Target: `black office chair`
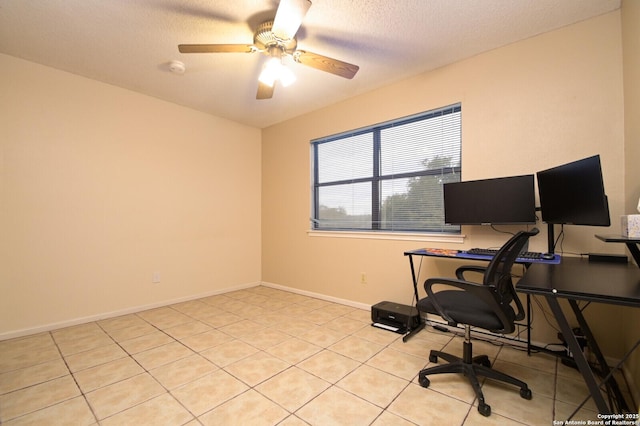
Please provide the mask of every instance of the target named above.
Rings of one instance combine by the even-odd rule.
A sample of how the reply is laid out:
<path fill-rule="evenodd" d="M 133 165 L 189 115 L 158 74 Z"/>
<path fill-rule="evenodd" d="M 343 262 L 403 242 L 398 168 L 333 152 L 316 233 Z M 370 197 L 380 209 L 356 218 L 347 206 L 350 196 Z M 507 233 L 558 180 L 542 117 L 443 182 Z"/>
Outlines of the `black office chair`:
<path fill-rule="evenodd" d="M 525 315 L 522 305 L 515 292 L 512 281 L 511 269 L 518 255 L 530 237 L 538 234 L 539 230 L 535 228 L 530 231 L 520 231 L 503 245 L 487 266 L 461 266 L 456 271 L 457 279 L 441 278 L 430 278 L 425 281 L 424 286 L 428 296 L 418 301 L 417 307 L 420 311 L 439 315 L 451 325 L 464 324 L 463 358 L 435 350 L 430 351 L 429 362 L 436 363 L 439 356 L 449 363 L 424 369 L 419 374 L 419 382 L 421 386 L 427 388 L 430 382 L 427 376 L 432 374 L 453 373 L 463 373 L 469 380 L 479 401 L 478 411 L 485 416 L 491 415 L 491 407 L 486 403 L 479 383 L 478 375 L 515 385 L 520 387 L 520 396 L 525 399 L 532 399 L 532 394 L 526 383 L 491 368 L 491 364 L 487 355 L 473 356 L 470 332 L 472 327 L 482 328 L 496 333 L 507 334 L 515 330 L 515 321 L 524 319 Z M 483 273 L 483 284 L 466 281 L 464 275 L 468 272 Z M 437 286 L 446 286 L 450 289 L 433 289 Z M 514 303 L 517 311 L 512 308 Z"/>

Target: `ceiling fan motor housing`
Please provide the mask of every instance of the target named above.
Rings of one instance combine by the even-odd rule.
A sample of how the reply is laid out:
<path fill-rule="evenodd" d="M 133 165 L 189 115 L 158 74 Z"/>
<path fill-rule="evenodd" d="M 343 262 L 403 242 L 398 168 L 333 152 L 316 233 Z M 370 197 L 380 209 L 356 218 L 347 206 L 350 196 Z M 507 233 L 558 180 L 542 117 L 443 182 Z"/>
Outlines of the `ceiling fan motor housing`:
<path fill-rule="evenodd" d="M 297 41 L 295 37 L 288 40 L 283 40 L 277 37 L 272 31 L 273 21 L 266 21 L 258 26 L 254 35 L 254 45 L 267 53 L 271 50 L 270 47 L 279 47 L 284 53 L 291 54 L 296 50 L 297 45 Z"/>

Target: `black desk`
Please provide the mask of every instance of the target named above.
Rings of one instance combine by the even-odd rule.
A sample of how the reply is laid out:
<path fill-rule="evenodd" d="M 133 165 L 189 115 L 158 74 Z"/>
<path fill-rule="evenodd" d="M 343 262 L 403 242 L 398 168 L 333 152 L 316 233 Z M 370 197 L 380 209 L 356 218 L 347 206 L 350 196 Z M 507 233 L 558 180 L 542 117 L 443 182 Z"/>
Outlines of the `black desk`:
<path fill-rule="evenodd" d="M 597 234 L 595 237 L 605 242 L 620 243 L 625 243 L 628 249 L 632 255 L 637 265 L 640 267 L 640 247 L 639 249 L 640 242 L 640 238 L 636 238 L 626 237 L 619 235 L 601 235 Z"/>
<path fill-rule="evenodd" d="M 518 292 L 541 295 L 546 299 L 560 327 L 567 344 L 596 404 L 601 414 L 624 410 L 626 405 L 620 393 L 618 386 L 613 377 L 607 383 L 618 401 L 617 410 L 607 404 L 601 392 L 593 370 L 590 367 L 559 303 L 559 299 L 567 299 L 591 350 L 596 357 L 602 374 L 608 378 L 611 373 L 577 302 L 584 301 L 640 307 L 640 269 L 630 264 L 591 262 L 585 259 L 564 257 L 561 264 L 554 265 L 544 264 L 532 264 L 516 286 Z M 629 356 L 628 352 L 623 359 Z"/>

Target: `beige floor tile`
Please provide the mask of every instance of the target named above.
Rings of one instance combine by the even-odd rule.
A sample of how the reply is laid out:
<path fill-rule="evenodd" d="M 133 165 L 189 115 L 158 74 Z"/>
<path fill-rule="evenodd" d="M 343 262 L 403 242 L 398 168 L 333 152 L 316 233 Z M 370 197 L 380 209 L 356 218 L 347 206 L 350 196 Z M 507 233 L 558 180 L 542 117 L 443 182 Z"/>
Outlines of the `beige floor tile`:
<path fill-rule="evenodd" d="M 147 371 L 189 356 L 193 354 L 193 351 L 179 342 L 173 341 L 173 342 L 145 351 L 137 353 L 132 357 Z"/>
<path fill-rule="evenodd" d="M 224 367 L 225 370 L 248 385 L 252 387 L 274 376 L 288 368 L 291 365 L 282 360 L 264 352 L 258 352 L 234 363 Z"/>
<path fill-rule="evenodd" d="M 70 374 L 53 380 L 5 394 L 0 396 L 0 423 L 51 406 L 80 395 L 80 391 Z"/>
<path fill-rule="evenodd" d="M 527 400 L 520 397 L 519 389 L 509 385 L 504 385 L 493 382 L 485 381 L 483 388 L 485 403 L 491 406 L 492 413 L 500 415 L 516 421 L 532 425 L 547 425 L 552 423 L 553 405 L 553 399 L 540 395 L 533 395 L 532 400 Z"/>
<path fill-rule="evenodd" d="M 292 318 L 290 321 L 284 324 L 280 324 L 278 328 L 280 332 L 281 331 L 297 338 L 298 338 L 304 334 L 312 332 L 312 331 L 321 329 L 322 327 L 308 321 L 298 318 Z"/>
<path fill-rule="evenodd" d="M 37 365 L 41 363 L 61 359 L 61 358 L 58 348 L 54 345 L 32 349 L 13 347 L 8 350 L 0 352 L 0 373 L 3 373 L 12 371 Z"/>
<path fill-rule="evenodd" d="M 499 415 L 501 414 L 493 413 L 487 417 L 484 416 L 477 411 L 477 407 L 473 407 L 469 412 L 467 417 L 464 422 L 464 426 L 494 426 L 496 425 L 505 426 L 509 425 L 514 426 L 532 426 L 536 425 L 535 423 L 521 422 Z"/>
<path fill-rule="evenodd" d="M 98 332 L 75 339 L 69 339 L 57 343 L 60 350 L 63 356 L 67 356 L 90 350 L 105 346 L 112 345 L 114 342 L 108 335 L 101 330 Z"/>
<path fill-rule="evenodd" d="M 552 374 L 556 374 L 556 368 L 557 358 L 553 355 L 542 353 L 533 353 L 529 356 L 525 350 L 514 349 L 505 346 L 499 353 L 498 359 L 522 365 Z"/>
<path fill-rule="evenodd" d="M 114 331 L 120 329 L 143 325 L 148 325 L 148 323 L 141 318 L 134 314 L 128 314 L 130 315 L 125 315 L 102 320 L 97 322 L 100 327 L 109 334 Z"/>
<path fill-rule="evenodd" d="M 269 353 L 277 357 L 294 365 L 306 359 L 322 350 L 320 347 L 306 341 L 295 338 L 292 338 L 281 343 L 266 350 Z"/>
<path fill-rule="evenodd" d="M 214 372 L 183 386 L 171 391 L 174 397 L 192 413 L 197 416 L 201 415 L 246 391 L 249 388 L 243 383 L 226 372 L 219 369 Z"/>
<path fill-rule="evenodd" d="M 370 322 L 363 322 L 350 318 L 346 315 L 339 317 L 332 320 L 323 325 L 325 327 L 333 330 L 340 331 L 344 331 L 350 333 L 354 333 L 361 329 L 365 327 L 371 327 Z"/>
<path fill-rule="evenodd" d="M 329 383 L 315 376 L 296 367 L 292 367 L 262 383 L 255 388 L 256 390 L 289 411 L 293 412 L 314 398 L 329 387 Z"/>
<path fill-rule="evenodd" d="M 32 426 L 51 425 L 62 426 L 66 425 L 73 426 L 87 426 L 96 424 L 96 420 L 84 397 L 79 396 L 25 415 L 3 424 L 6 426 Z"/>
<path fill-rule="evenodd" d="M 134 354 L 167 344 L 172 342 L 175 340 L 163 332 L 157 330 L 150 333 L 132 339 L 119 342 L 123 349 L 130 354 Z"/>
<path fill-rule="evenodd" d="M 572 378 L 558 376 L 556 383 L 556 392 L 555 396 L 556 400 L 575 405 L 579 405 L 589 395 L 589 391 L 583 379 L 581 378 L 572 379 Z M 593 399 L 589 399 L 584 406 L 587 409 L 594 411 L 598 411 Z"/>
<path fill-rule="evenodd" d="M 354 335 L 367 340 L 383 345 L 388 345 L 397 340 L 401 340 L 402 336 L 399 334 L 386 330 L 371 326 L 359 329 Z"/>
<path fill-rule="evenodd" d="M 121 342 L 137 338 L 157 332 L 157 328 L 148 323 L 140 318 L 140 323 L 139 323 L 122 328 L 118 328 L 110 331 L 107 333 L 117 342 Z"/>
<path fill-rule="evenodd" d="M 285 313 L 274 311 L 262 315 L 254 317 L 254 321 L 259 323 L 267 327 L 272 328 L 278 329 L 278 327 L 282 326 L 292 321 L 291 316 L 285 314 Z M 281 302 L 286 303 L 287 302 Z"/>
<path fill-rule="evenodd" d="M 115 414 L 135 406 L 149 400 L 166 392 L 162 386 L 147 373 L 143 373 L 116 383 L 103 387 L 91 392 L 87 393 L 86 397 L 89 403 L 98 419 L 102 420 Z"/>
<path fill-rule="evenodd" d="M 220 295 L 215 295 L 206 297 L 199 299 L 202 302 L 208 305 L 216 307 L 223 309 L 226 305 L 231 299 L 227 296 L 223 294 L 218 294 Z"/>
<path fill-rule="evenodd" d="M 371 426 L 415 426 L 415 424 L 409 421 L 387 411 L 384 411 L 372 424 Z"/>
<path fill-rule="evenodd" d="M 297 416 L 312 425 L 343 425 L 348 426 L 369 425 L 381 414 L 382 409 L 366 401 L 336 387 L 331 387 L 296 412 Z"/>
<path fill-rule="evenodd" d="M 224 367 L 247 357 L 259 351 L 258 349 L 240 340 L 233 340 L 221 344 L 211 349 L 201 352 L 201 355 L 220 367 Z"/>
<path fill-rule="evenodd" d="M 64 342 L 81 340 L 90 337 L 102 336 L 106 333 L 94 322 L 82 324 L 51 331 L 51 334 L 57 344 Z"/>
<path fill-rule="evenodd" d="M 389 348 L 415 356 L 424 359 L 428 359 L 431 350 L 442 350 L 442 344 L 432 342 L 422 339 L 414 339 L 412 338 L 405 342 L 400 339 L 393 342 L 388 346 Z"/>
<path fill-rule="evenodd" d="M 111 345 L 102 346 L 98 348 L 65 357 L 65 360 L 71 372 L 76 372 L 85 369 L 93 367 L 128 356 L 128 355 L 118 344 L 109 344 Z"/>
<path fill-rule="evenodd" d="M 291 336 L 279 331 L 272 328 L 268 328 L 255 333 L 251 333 L 240 337 L 240 339 L 259 349 L 264 350 L 268 349 L 291 338 Z"/>
<path fill-rule="evenodd" d="M 416 377 L 419 371 L 424 368 L 428 361 L 427 359 L 415 356 L 389 348 L 386 348 L 365 363 L 368 365 L 407 380 L 411 380 Z"/>
<path fill-rule="evenodd" d="M 278 426 L 309 426 L 309 424 L 301 419 L 294 415 L 289 415 L 288 417 L 278 424 Z"/>
<path fill-rule="evenodd" d="M 193 321 L 186 323 L 173 327 L 163 330 L 169 335 L 178 340 L 182 339 L 186 337 L 195 335 L 203 333 L 212 329 L 213 328 L 209 325 L 199 321 Z"/>
<path fill-rule="evenodd" d="M 555 392 L 555 375 L 541 371 L 536 369 L 525 367 L 521 365 L 503 361 L 499 358 L 493 365 L 492 368 L 521 380 L 525 382 L 532 391 L 533 395 L 542 395 L 550 398 L 554 398 Z"/>
<path fill-rule="evenodd" d="M 94 367 L 76 372 L 74 376 L 82 391 L 86 393 L 135 376 L 145 371 L 131 357 L 122 358 Z"/>
<path fill-rule="evenodd" d="M 289 415 L 287 411 L 252 389 L 248 391 L 228 401 L 202 416 L 198 419 L 206 426 L 211 425 L 237 425 L 268 426 L 277 424 Z"/>
<path fill-rule="evenodd" d="M 196 352 L 201 352 L 219 345 L 223 343 L 232 341 L 235 338 L 223 332 L 213 329 L 212 329 L 203 333 L 186 337 L 180 340 L 182 343 Z"/>
<path fill-rule="evenodd" d="M 55 349 L 55 344 L 50 334 L 51 333 L 41 333 L 35 335 L 2 341 L 0 341 L 0 366 L 2 366 L 2 359 L 11 359 L 11 358 L 24 356 L 44 349 Z"/>
<path fill-rule="evenodd" d="M 211 306 L 199 300 L 193 300 L 189 301 L 183 302 L 172 305 L 170 307 L 193 318 L 198 317 L 209 316 L 215 313 L 216 310 Z"/>
<path fill-rule="evenodd" d="M 428 389 L 438 392 L 442 394 L 459 400 L 468 404 L 472 404 L 476 397 L 474 390 L 466 376 L 462 374 L 450 373 L 441 374 L 429 375 L 428 378 L 430 382 Z M 417 376 L 412 383 L 419 384 L 419 380 Z M 482 385 L 484 378 L 480 377 L 479 380 Z M 429 367 L 437 364 L 430 364 Z"/>
<path fill-rule="evenodd" d="M 388 408 L 389 412 L 419 425 L 462 425 L 463 421 L 470 409 L 472 409 L 471 405 L 465 403 L 454 398 L 449 397 L 429 389 L 425 389 L 416 384 L 411 383 Z"/>
<path fill-rule="evenodd" d="M 105 419 L 100 422 L 101 426 L 123 426 L 128 425 L 132 426 L 147 425 L 182 425 L 190 420 L 194 418 L 174 397 L 169 394 L 163 394 Z"/>
<path fill-rule="evenodd" d="M 62 359 L 55 360 L 46 362 L 29 367 L 0 374 L 0 395 L 61 377 L 69 374 L 69 371 Z"/>
<path fill-rule="evenodd" d="M 570 420 L 579 421 L 586 421 L 590 420 L 595 422 L 599 420 L 597 411 L 590 410 L 584 407 L 584 406 L 573 415 L 576 410 L 578 406 L 577 405 L 569 404 L 556 400 L 555 403 L 554 416 L 554 420 L 563 421 L 569 420 L 569 417 L 572 416 Z"/>
<path fill-rule="evenodd" d="M 297 336 L 299 338 L 321 347 L 326 348 L 344 338 L 350 334 L 345 331 L 332 330 L 324 327 L 316 327 Z"/>
<path fill-rule="evenodd" d="M 397 377 L 366 365 L 362 365 L 337 383 L 337 386 L 370 402 L 380 407 L 385 408 L 409 385 L 408 381 Z"/>
<path fill-rule="evenodd" d="M 242 338 L 248 335 L 253 334 L 266 329 L 266 327 L 254 321 L 248 320 L 246 319 L 241 321 L 230 324 L 219 328 L 219 330 L 223 332 L 233 336 L 237 338 Z"/>
<path fill-rule="evenodd" d="M 351 311 L 344 315 L 346 319 L 347 318 L 352 319 L 363 323 L 370 324 L 371 322 L 371 311 L 362 309 L 355 308 L 355 309 Z"/>
<path fill-rule="evenodd" d="M 344 356 L 328 350 L 324 350 L 317 354 L 298 364 L 298 367 L 327 381 L 334 384 L 362 364 Z"/>
<path fill-rule="evenodd" d="M 201 321 L 215 328 L 220 328 L 243 320 L 243 318 L 237 315 L 230 313 L 218 313 L 200 318 Z"/>
<path fill-rule="evenodd" d="M 383 349 L 383 345 L 366 340 L 359 337 L 349 336 L 330 346 L 329 349 L 340 354 L 360 362 L 365 362 Z"/>
<path fill-rule="evenodd" d="M 310 311 L 304 315 L 305 320 L 309 321 L 315 324 L 320 325 L 326 324 L 326 323 L 335 319 L 337 316 L 329 312 L 327 312 L 322 309 L 316 309 Z"/>
<path fill-rule="evenodd" d="M 154 326 L 160 329 L 165 329 L 193 321 L 193 319 L 188 316 L 169 307 L 162 307 L 138 313 L 137 315 Z"/>
<path fill-rule="evenodd" d="M 218 367 L 198 354 L 194 354 L 187 357 L 149 371 L 150 374 L 166 388 L 171 390 L 200 378 L 218 369 Z"/>

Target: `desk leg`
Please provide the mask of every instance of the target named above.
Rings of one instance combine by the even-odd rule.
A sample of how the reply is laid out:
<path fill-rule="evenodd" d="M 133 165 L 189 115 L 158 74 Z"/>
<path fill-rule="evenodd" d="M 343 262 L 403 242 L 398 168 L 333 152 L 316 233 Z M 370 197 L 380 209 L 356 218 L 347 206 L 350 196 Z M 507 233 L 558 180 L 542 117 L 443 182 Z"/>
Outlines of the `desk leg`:
<path fill-rule="evenodd" d="M 409 330 L 409 332 L 403 336 L 403 342 L 405 342 L 415 334 L 422 330 L 425 326 L 422 316 L 418 308 L 417 304 L 419 299 L 418 292 L 418 277 L 416 276 L 413 259 L 413 255 L 409 254 L 409 258 L 410 266 L 412 277 L 414 292 L 415 301 L 416 305 L 415 306 L 419 316 L 419 325 L 413 329 Z"/>
<path fill-rule="evenodd" d="M 590 367 L 564 314 L 556 297 L 549 295 L 545 297 L 559 325 L 564 338 L 584 379 L 587 386 L 600 414 L 611 414 L 611 411 L 603 397 L 593 372 Z"/>
<path fill-rule="evenodd" d="M 640 268 L 640 249 L 638 248 L 638 244 L 634 242 L 627 242 L 626 244 L 636 263 Z"/>
<path fill-rule="evenodd" d="M 588 345 L 595 356 L 600 368 L 602 377 L 608 377 L 611 372 L 601 351 L 582 313 L 576 301 L 574 300 L 569 300 L 569 303 L 579 324 L 581 331 L 587 340 Z M 606 382 L 608 388 L 614 396 L 619 412 L 625 412 L 629 411 L 628 407 L 625 400 L 613 375 Z"/>

